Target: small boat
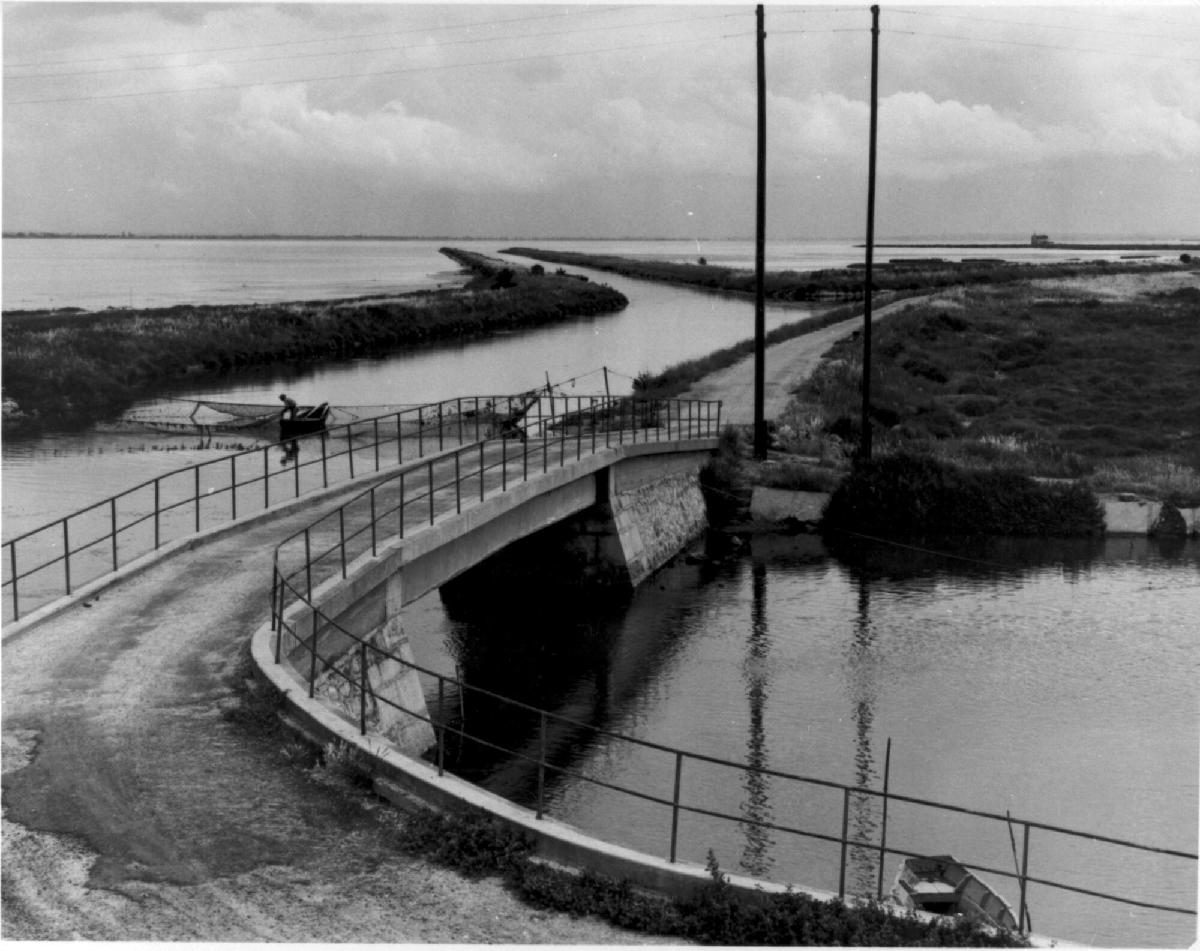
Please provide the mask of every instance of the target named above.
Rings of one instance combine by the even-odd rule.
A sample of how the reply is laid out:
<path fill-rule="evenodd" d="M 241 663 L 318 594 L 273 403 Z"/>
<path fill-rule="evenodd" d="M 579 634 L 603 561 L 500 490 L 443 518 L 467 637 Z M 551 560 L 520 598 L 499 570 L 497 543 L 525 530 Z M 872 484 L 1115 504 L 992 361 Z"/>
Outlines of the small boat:
<path fill-rule="evenodd" d="M 952 856 L 941 855 L 928 857 L 909 857 L 902 862 L 891 895 L 896 903 L 908 909 L 942 915 L 961 916 L 968 920 L 1012 931 L 1019 930 L 1017 919 L 1007 901 Z"/>
<path fill-rule="evenodd" d="M 323 403 L 318 406 L 305 406 L 297 407 L 293 415 L 280 417 L 280 435 L 281 441 L 295 438 L 299 436 L 321 432 L 326 428 L 326 424 L 330 411 L 328 403 Z"/>

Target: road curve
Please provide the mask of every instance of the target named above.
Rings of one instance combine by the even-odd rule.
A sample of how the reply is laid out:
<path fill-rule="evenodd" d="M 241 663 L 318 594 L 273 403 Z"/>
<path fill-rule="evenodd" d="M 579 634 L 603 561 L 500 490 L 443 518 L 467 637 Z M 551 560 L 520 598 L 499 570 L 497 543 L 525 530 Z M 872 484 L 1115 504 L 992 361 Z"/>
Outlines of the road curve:
<path fill-rule="evenodd" d="M 296 765 L 298 747 L 222 716 L 235 697 L 249 634 L 267 618 L 271 552 L 275 543 L 334 503 L 328 500 L 176 554 L 44 623 L 7 639 L 3 646 L 3 853 L 0 934 L 5 940 L 37 939 L 455 943 L 644 943 L 647 939 L 598 922 L 532 911 L 493 881 L 471 881 L 396 850 L 389 834 L 403 815 L 339 786 L 327 772 Z"/>

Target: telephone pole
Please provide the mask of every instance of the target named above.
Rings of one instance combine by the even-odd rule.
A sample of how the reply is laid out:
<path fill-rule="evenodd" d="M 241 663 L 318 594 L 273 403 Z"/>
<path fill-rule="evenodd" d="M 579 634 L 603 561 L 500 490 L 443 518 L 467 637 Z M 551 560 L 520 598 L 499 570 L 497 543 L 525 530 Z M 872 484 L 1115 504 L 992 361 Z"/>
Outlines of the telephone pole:
<path fill-rule="evenodd" d="M 872 454 L 872 437 L 870 415 L 871 347 L 871 334 L 874 238 L 874 211 L 875 197 L 878 73 L 879 6 L 871 5 L 872 27 L 868 180 L 864 301 L 864 313 L 862 371 L 862 402 L 860 458 L 870 461 Z"/>
<path fill-rule="evenodd" d="M 758 117 L 757 122 L 757 169 L 755 283 L 754 439 L 754 457 L 761 460 L 767 458 L 768 438 L 764 414 L 765 392 L 765 318 L 764 294 L 766 161 L 766 104 L 764 8 L 760 3 L 756 8 Z"/>

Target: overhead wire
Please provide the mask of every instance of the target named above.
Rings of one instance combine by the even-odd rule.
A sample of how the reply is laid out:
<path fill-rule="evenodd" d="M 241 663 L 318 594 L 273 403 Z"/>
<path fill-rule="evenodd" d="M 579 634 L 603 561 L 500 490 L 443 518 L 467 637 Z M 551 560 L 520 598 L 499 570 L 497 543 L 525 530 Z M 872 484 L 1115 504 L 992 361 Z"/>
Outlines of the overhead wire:
<path fill-rule="evenodd" d="M 338 42 L 354 39 L 378 39 L 383 36 L 399 36 L 423 33 L 440 32 L 457 29 L 470 29 L 575 16 L 600 15 L 629 9 L 624 6 L 602 8 L 588 8 L 563 13 L 545 14 L 426 27 L 382 33 L 378 32 L 349 34 L 339 36 L 286 40 L 274 42 L 220 47 L 182 49 L 149 53 L 131 53 L 81 59 L 15 63 L 7 62 L 3 64 L 4 69 L 38 66 L 77 65 L 118 60 L 181 55 L 196 55 L 221 52 L 232 52 L 244 50 L 277 48 L 283 46 Z"/>
<path fill-rule="evenodd" d="M 510 41 L 527 41 L 533 39 L 577 35 L 585 32 L 589 34 L 618 30 L 639 29 L 647 27 L 728 18 L 731 14 L 721 14 L 716 16 L 676 18 L 577 29 L 527 33 L 516 36 L 487 36 L 441 42 L 431 45 L 424 43 L 400 46 L 390 45 L 344 50 L 333 50 L 212 62 L 114 67 L 110 69 L 44 73 L 31 73 L 10 77 L 10 79 L 35 79 L 66 78 L 159 70 L 195 69 L 216 66 L 239 66 L 253 64 L 386 52 L 433 51 L 455 46 L 504 43 Z M 404 31 L 408 33 L 423 31 Z"/>

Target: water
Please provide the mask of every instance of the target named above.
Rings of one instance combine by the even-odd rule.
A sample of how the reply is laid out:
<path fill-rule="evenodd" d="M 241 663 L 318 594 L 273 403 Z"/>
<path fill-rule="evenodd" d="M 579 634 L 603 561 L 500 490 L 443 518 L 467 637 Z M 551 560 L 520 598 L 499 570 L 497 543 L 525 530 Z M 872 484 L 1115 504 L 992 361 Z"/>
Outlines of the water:
<path fill-rule="evenodd" d="M 1190 852 L 1197 842 L 1197 715 L 1200 698 L 1194 625 L 1200 588 L 1200 544 L 1127 539 L 1060 543 L 996 542 L 956 550 L 950 558 L 881 546 L 832 555 L 815 537 L 754 539 L 752 554 L 720 565 L 674 564 L 625 602 L 582 609 L 573 600 L 546 605 L 532 617 L 528 604 L 488 605 L 484 617 L 450 616 L 432 595 L 405 615 L 419 662 L 609 731 L 743 763 L 881 789 L 887 740 L 891 739 L 890 791 Z M 1032 831 L 1029 869 L 1036 877 L 1181 907 L 1195 907 L 1196 866 Z M 724 869 L 829 889 L 838 887 L 838 846 L 685 815 L 680 822 L 680 858 L 702 863 L 711 847 Z M 838 836 L 842 793 L 687 762 L 683 778 L 683 802 Z M 1032 886 L 1028 899 L 1035 931 L 1102 946 L 1183 946 L 1195 939 L 1195 920 Z M 614 841 L 666 857 L 670 839 L 670 809 L 571 778 L 550 781 L 548 813 Z M 674 758 L 585 730 L 551 729 L 549 747 L 560 765 L 574 773 L 671 800 Z M 893 803 L 889 812 L 888 843 L 915 852 L 955 854 L 1007 872 L 1015 868 L 1007 825 Z M 456 764 L 496 791 L 533 804 L 537 774 L 525 763 L 469 754 Z M 463 716 L 469 729 L 486 729 L 499 743 L 537 755 L 538 725 L 471 700 Z M 879 877 L 875 854 L 851 852 L 847 886 L 854 893 L 873 894 Z M 852 801 L 850 833 L 877 843 L 881 819 L 877 803 Z M 984 876 L 1016 906 L 1019 891 L 1013 879 Z M 884 862 L 884 890 L 890 888 L 899 859 Z"/>

